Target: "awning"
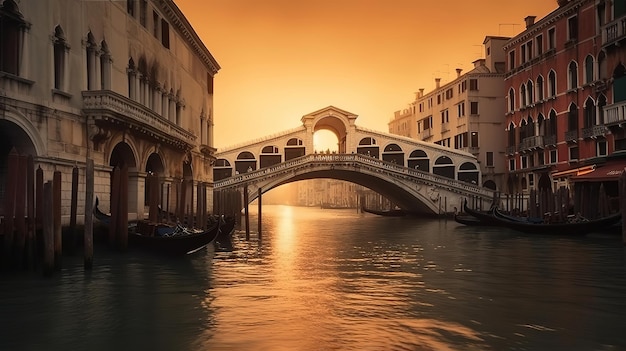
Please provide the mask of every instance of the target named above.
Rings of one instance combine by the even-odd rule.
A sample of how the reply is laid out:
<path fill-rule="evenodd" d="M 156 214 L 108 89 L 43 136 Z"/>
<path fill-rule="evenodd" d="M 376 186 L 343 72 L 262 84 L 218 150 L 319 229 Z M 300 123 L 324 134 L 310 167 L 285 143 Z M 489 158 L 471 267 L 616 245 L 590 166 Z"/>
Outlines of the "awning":
<path fill-rule="evenodd" d="M 588 165 L 590 166 L 586 166 L 560 171 L 556 171 L 551 174 L 551 175 L 553 179 L 565 177 L 580 176 L 587 174 L 594 171 L 596 166 L 594 165 Z"/>
<path fill-rule="evenodd" d="M 604 164 L 600 165 L 593 171 L 583 175 L 574 176 L 570 180 L 574 182 L 581 182 L 585 181 L 590 182 L 617 181 L 620 176 L 626 167 L 626 159 L 615 160 L 609 161 Z"/>

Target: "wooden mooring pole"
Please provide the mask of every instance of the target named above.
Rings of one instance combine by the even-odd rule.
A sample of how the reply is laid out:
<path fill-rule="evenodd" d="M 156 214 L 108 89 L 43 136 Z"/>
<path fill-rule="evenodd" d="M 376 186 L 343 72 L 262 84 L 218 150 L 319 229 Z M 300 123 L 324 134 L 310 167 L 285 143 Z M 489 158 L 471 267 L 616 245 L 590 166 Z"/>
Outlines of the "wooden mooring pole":
<path fill-rule="evenodd" d="M 261 241 L 262 237 L 262 189 L 263 188 L 259 187 L 258 192 L 258 240 Z"/>
<path fill-rule="evenodd" d="M 52 199 L 53 215 L 54 237 L 54 263 L 55 269 L 59 270 L 61 268 L 62 260 L 62 238 L 61 215 L 61 198 L 62 194 L 61 187 L 61 172 L 56 170 L 53 174 L 53 181 L 52 185 L 53 191 Z"/>
<path fill-rule="evenodd" d="M 77 247 L 77 242 L 76 227 L 77 219 L 78 191 L 79 171 L 78 167 L 75 166 L 72 171 L 71 195 L 70 218 L 69 233 L 70 241 L 70 245 L 69 250 L 72 255 L 75 252 Z"/>
<path fill-rule="evenodd" d="M 84 224 L 84 270 L 91 270 L 93 265 L 93 218 L 92 214 L 93 210 L 94 192 L 94 164 L 93 159 L 88 158 L 86 162 L 85 179 L 85 201 Z"/>
<path fill-rule="evenodd" d="M 53 184 L 49 181 L 43 185 L 43 207 L 42 212 L 43 218 L 43 240 L 44 244 L 43 273 L 44 276 L 51 276 L 54 270 L 55 253 L 54 252 L 54 232 L 53 197 Z"/>
<path fill-rule="evenodd" d="M 244 199 L 243 201 L 244 203 L 245 226 L 246 236 L 246 241 L 249 241 L 250 237 L 249 218 L 249 203 L 248 186 L 244 185 L 243 195 Z"/>

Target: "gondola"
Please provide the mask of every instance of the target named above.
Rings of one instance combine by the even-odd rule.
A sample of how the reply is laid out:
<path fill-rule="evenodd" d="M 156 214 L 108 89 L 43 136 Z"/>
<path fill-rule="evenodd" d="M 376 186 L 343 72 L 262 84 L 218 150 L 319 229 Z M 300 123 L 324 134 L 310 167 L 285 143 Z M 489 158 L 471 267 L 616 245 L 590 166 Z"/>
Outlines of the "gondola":
<path fill-rule="evenodd" d="M 536 223 L 525 221 L 511 219 L 511 216 L 505 216 L 496 208 L 494 211 L 494 218 L 501 226 L 525 233 L 538 234 L 574 235 L 584 235 L 590 232 L 598 231 L 608 227 L 614 225 L 621 220 L 621 213 L 613 214 L 602 218 L 591 220 L 581 220 L 553 223 Z"/>
<path fill-rule="evenodd" d="M 470 216 L 468 217 L 460 214 L 462 222 L 464 219 L 466 223 L 462 224 L 471 225 L 496 226 L 500 224 L 494 216 L 494 212 L 495 206 L 492 206 L 489 211 L 482 211 L 470 209 L 467 205 L 467 200 L 465 200 L 463 204 L 463 212 Z M 477 220 L 473 220 L 469 217 L 473 217 Z M 455 214 L 455 221 L 457 216 Z M 471 222 L 473 224 L 467 224 Z M 458 219 L 457 222 L 462 223 L 458 221 Z"/>
<path fill-rule="evenodd" d="M 207 230 L 191 229 L 179 224 L 151 223 L 147 221 L 139 221 L 129 224 L 128 233 L 128 243 L 130 247 L 149 251 L 170 256 L 182 256 L 196 252 L 210 244 L 223 232 L 232 232 L 235 226 L 235 222 L 234 218 L 221 216 Z M 109 224 L 111 217 L 98 209 L 98 200 L 96 197 L 96 204 L 93 211 L 95 217 L 104 224 Z"/>
<path fill-rule="evenodd" d="M 369 213 L 381 216 L 392 217 L 399 217 L 411 215 L 411 213 L 405 210 L 399 209 L 381 211 L 372 209 L 369 209 L 363 206 L 362 205 L 361 210 L 361 211 L 365 213 Z"/>

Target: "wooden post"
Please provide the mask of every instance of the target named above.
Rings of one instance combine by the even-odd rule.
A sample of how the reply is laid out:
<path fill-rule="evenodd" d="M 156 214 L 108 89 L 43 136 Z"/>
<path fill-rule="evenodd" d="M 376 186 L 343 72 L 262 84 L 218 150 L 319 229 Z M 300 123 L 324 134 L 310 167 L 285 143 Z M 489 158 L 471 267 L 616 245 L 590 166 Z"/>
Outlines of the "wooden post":
<path fill-rule="evenodd" d="M 118 224 L 117 224 L 119 213 L 119 207 L 120 185 L 120 169 L 117 165 L 113 170 L 110 200 L 110 208 L 111 216 L 109 226 L 109 243 L 112 247 L 115 244 L 117 236 L 117 230 Z"/>
<path fill-rule="evenodd" d="M 186 196 L 187 184 L 186 180 L 183 179 L 180 185 L 179 201 L 178 212 L 179 221 L 182 223 L 186 222 L 185 221 L 186 205 Z"/>
<path fill-rule="evenodd" d="M 61 171 L 54 171 L 53 176 L 53 195 L 52 200 L 53 212 L 54 234 L 54 263 L 55 269 L 59 270 L 61 268 L 62 256 L 62 239 L 61 216 L 61 197 L 62 193 L 61 184 Z"/>
<path fill-rule="evenodd" d="M 54 213 L 53 204 L 53 184 L 49 181 L 43 185 L 43 206 L 42 211 L 44 252 L 43 267 L 43 276 L 51 276 L 54 270 L 54 218 L 53 211 Z"/>
<path fill-rule="evenodd" d="M 622 240 L 624 245 L 626 245 L 626 223 L 624 223 L 624 218 L 626 218 L 626 167 L 620 176 L 618 180 L 620 209 L 622 218 L 622 223 L 621 227 L 622 231 Z"/>
<path fill-rule="evenodd" d="M 258 192 L 258 240 L 261 241 L 262 237 L 262 189 L 263 188 L 259 187 Z"/>
<path fill-rule="evenodd" d="M 249 201 L 248 186 L 244 184 L 244 191 L 243 189 L 244 195 L 243 193 L 244 198 L 243 203 L 244 201 L 245 219 L 246 242 L 250 240 L 249 215 Z"/>
<path fill-rule="evenodd" d="M 43 230 L 42 232 L 43 224 L 44 193 L 44 182 L 43 171 L 39 165 L 35 177 L 35 215 L 34 242 L 34 260 L 35 266 L 41 263 L 41 259 L 43 258 Z"/>
<path fill-rule="evenodd" d="M 158 222 L 158 210 L 157 206 L 158 202 L 155 196 L 155 176 L 149 172 L 146 178 L 146 183 L 148 198 L 149 213 L 148 218 L 149 222 L 153 223 Z"/>
<path fill-rule="evenodd" d="M 12 148 L 8 156 L 7 163 L 7 175 L 5 184 L 4 213 L 4 249 L 3 256 L 5 267 L 11 265 L 13 262 L 14 228 L 14 222 L 16 187 L 19 169 L 19 157 L 15 148 Z"/>
<path fill-rule="evenodd" d="M 85 179 L 85 194 L 84 231 L 84 270 L 91 270 L 93 265 L 93 218 L 92 211 L 93 213 L 94 190 L 94 164 L 93 159 L 88 158 L 86 162 Z"/>
<path fill-rule="evenodd" d="M 26 156 L 22 155 L 19 158 L 19 175 L 17 178 L 15 198 L 15 235 L 14 239 L 15 245 L 15 262 L 17 268 L 22 268 L 24 264 L 24 254 L 26 239 L 26 215 L 25 211 L 26 201 L 26 179 L 24 175 L 27 171 L 27 160 Z"/>
<path fill-rule="evenodd" d="M 126 251 L 128 243 L 128 179 L 129 181 L 128 172 L 128 166 L 122 166 L 120 174 L 120 189 L 121 193 L 119 197 L 118 213 L 119 213 L 118 219 L 117 236 L 117 245 L 118 249 L 122 251 Z"/>
<path fill-rule="evenodd" d="M 76 227 L 77 208 L 78 198 L 78 193 L 79 169 L 75 166 L 72 171 L 72 180 L 70 216 L 69 234 L 70 238 L 70 246 L 69 251 L 73 254 L 75 251 L 77 246 Z"/>
<path fill-rule="evenodd" d="M 34 259 L 35 255 L 34 251 L 35 247 L 34 243 L 35 223 L 35 182 L 34 159 L 32 155 L 29 155 L 27 159 L 27 223 L 26 246 L 26 252 L 27 266 L 29 269 L 34 267 Z"/>

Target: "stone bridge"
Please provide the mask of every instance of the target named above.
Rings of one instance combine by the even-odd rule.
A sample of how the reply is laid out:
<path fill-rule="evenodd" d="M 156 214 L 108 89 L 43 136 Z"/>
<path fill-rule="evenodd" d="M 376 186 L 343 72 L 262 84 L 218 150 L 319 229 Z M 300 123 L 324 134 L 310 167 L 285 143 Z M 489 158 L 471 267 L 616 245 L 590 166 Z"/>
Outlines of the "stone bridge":
<path fill-rule="evenodd" d="M 214 190 L 248 186 L 250 202 L 256 197 L 259 187 L 264 192 L 280 185 L 295 181 L 317 178 L 330 178 L 348 181 L 364 186 L 383 195 L 403 209 L 425 213 L 435 213 L 451 212 L 463 196 L 480 198 L 484 207 L 488 207 L 495 192 L 483 183 L 476 157 L 464 149 L 457 149 L 363 128 L 354 124 L 358 116 L 343 110 L 330 106 L 302 117 L 302 126 L 232 147 L 218 149 L 213 170 Z M 314 132 L 327 129 L 337 136 L 339 152 L 332 154 L 317 154 L 314 148 Z"/>

